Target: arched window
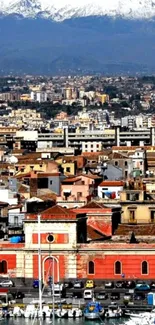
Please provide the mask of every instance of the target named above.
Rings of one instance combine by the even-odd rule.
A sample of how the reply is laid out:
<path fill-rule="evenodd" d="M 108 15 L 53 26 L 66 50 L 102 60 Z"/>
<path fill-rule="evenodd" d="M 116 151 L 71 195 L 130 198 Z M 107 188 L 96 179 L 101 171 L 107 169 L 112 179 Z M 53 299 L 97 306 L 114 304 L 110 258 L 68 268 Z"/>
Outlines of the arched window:
<path fill-rule="evenodd" d="M 115 264 L 115 274 L 122 274 L 122 266 L 120 261 L 116 261 Z"/>
<path fill-rule="evenodd" d="M 95 266 L 93 261 L 89 261 L 88 268 L 88 273 L 90 274 L 94 274 L 95 272 Z"/>
<path fill-rule="evenodd" d="M 6 274 L 7 272 L 7 263 L 4 259 L 1 263 L 2 273 Z"/>
<path fill-rule="evenodd" d="M 141 267 L 141 271 L 142 275 L 148 274 L 148 262 L 147 261 L 143 261 Z"/>

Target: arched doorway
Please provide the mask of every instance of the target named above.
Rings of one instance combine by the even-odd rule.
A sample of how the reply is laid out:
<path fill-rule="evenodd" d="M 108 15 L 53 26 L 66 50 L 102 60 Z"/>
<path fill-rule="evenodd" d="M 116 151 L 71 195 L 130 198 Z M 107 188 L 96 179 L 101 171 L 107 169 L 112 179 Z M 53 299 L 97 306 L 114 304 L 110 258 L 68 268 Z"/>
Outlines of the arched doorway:
<path fill-rule="evenodd" d="M 52 257 L 49 257 L 45 258 L 45 259 L 43 263 L 43 271 L 44 283 L 47 283 L 49 281 L 49 277 L 53 277 L 54 276 L 54 283 L 59 282 L 59 260 L 58 262 L 57 258 L 50 256 Z M 54 272 L 54 275 L 53 274 Z"/>

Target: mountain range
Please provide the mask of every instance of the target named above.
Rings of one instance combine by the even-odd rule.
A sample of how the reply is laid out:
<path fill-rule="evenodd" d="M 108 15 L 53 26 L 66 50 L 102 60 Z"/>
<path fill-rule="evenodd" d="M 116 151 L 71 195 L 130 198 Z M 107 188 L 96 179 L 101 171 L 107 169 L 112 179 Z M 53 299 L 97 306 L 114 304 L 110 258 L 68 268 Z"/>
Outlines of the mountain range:
<path fill-rule="evenodd" d="M 16 14 L 22 15 L 24 17 L 32 17 L 34 18 L 38 16 L 40 17 L 53 19 L 56 21 L 61 21 L 66 19 L 78 17 L 99 16 L 106 16 L 115 17 L 119 16 L 131 19 L 135 19 L 150 18 L 155 16 L 155 0 L 107 0 L 79 0 L 77 1 L 67 0 L 10 0 L 0 0 L 0 12 L 5 15 Z"/>
<path fill-rule="evenodd" d="M 132 74 L 139 73 L 146 74 L 155 73 L 155 0 L 95 0 L 97 1 L 79 0 L 78 2 L 69 0 L 30 0 L 0 0 L 0 74 L 13 73 L 21 74 L 25 73 L 30 74 L 75 74 L 73 73 L 86 74 L 100 73 L 111 74 Z"/>

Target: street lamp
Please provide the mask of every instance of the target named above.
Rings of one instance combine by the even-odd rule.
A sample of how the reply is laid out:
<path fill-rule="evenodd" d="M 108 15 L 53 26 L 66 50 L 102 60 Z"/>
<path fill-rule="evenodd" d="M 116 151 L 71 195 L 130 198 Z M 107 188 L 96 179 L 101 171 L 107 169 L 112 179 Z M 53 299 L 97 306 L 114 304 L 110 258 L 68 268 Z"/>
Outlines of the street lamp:
<path fill-rule="evenodd" d="M 55 308 L 54 297 L 54 258 L 52 258 L 53 263 L 52 264 L 52 279 L 50 276 L 50 287 L 52 283 L 52 304 L 53 314 L 52 312 L 53 320 L 53 325 L 55 324 L 55 321 L 54 308 L 55 310 L 54 306 Z M 47 238 L 49 242 L 49 256 L 51 256 L 51 244 L 54 240 L 54 236 L 51 234 L 49 234 Z"/>

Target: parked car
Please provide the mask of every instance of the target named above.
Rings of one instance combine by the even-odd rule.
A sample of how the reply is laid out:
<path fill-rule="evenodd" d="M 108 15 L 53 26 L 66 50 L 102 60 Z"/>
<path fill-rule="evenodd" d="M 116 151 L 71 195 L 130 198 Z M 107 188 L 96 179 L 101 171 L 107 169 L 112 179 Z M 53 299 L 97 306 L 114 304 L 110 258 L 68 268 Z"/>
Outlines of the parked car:
<path fill-rule="evenodd" d="M 90 288 L 90 289 L 95 287 L 94 281 L 92 280 L 87 280 L 85 286 L 85 288 Z"/>
<path fill-rule="evenodd" d="M 144 282 L 137 282 L 135 289 L 135 290 L 142 291 L 149 291 L 150 289 L 150 285 Z"/>
<path fill-rule="evenodd" d="M 115 285 L 116 288 L 124 288 L 124 281 L 117 281 Z"/>
<path fill-rule="evenodd" d="M 125 293 L 124 297 L 123 298 L 124 302 L 128 302 L 132 300 L 132 295 L 129 293 Z"/>
<path fill-rule="evenodd" d="M 73 294 L 73 298 L 75 298 L 79 299 L 83 298 L 83 292 L 79 291 L 74 291 Z"/>
<path fill-rule="evenodd" d="M 113 300 L 119 300 L 120 298 L 120 293 L 114 292 L 112 292 L 110 297 L 112 301 Z"/>
<path fill-rule="evenodd" d="M 94 294 L 93 290 L 89 289 L 85 289 L 83 294 L 83 298 L 86 300 L 87 299 L 92 300 L 94 296 Z"/>
<path fill-rule="evenodd" d="M 151 282 L 150 287 L 151 289 L 155 289 L 155 282 Z"/>
<path fill-rule="evenodd" d="M 108 289 L 109 288 L 113 288 L 114 286 L 114 282 L 112 281 L 106 281 L 104 285 L 106 286 L 104 287 Z"/>
<path fill-rule="evenodd" d="M 3 287 L 11 287 L 15 286 L 14 282 L 13 281 L 9 279 L 4 279 L 6 280 L 0 280 L 0 286 Z"/>
<path fill-rule="evenodd" d="M 96 296 L 97 299 L 100 300 L 104 300 L 108 299 L 108 294 L 104 291 L 100 291 Z"/>
<path fill-rule="evenodd" d="M 129 288 L 130 289 L 135 288 L 136 285 L 134 281 L 132 280 L 126 280 L 128 281 L 124 281 L 124 286 L 125 288 Z"/>
<path fill-rule="evenodd" d="M 84 286 L 82 281 L 76 280 L 74 284 L 74 288 L 78 288 L 77 289 L 79 288 L 83 288 Z"/>
<path fill-rule="evenodd" d="M 145 300 L 145 294 L 143 293 L 136 293 L 134 296 L 134 300 Z"/>
<path fill-rule="evenodd" d="M 67 290 L 68 289 L 73 287 L 73 283 L 70 281 L 68 282 L 64 282 L 64 286 Z"/>
<path fill-rule="evenodd" d="M 23 299 L 25 296 L 23 292 L 19 291 L 15 292 L 11 292 L 12 295 L 14 299 Z"/>
<path fill-rule="evenodd" d="M 34 279 L 33 282 L 33 288 L 39 288 L 39 280 L 38 279 Z M 44 285 L 42 282 L 42 289 Z"/>

